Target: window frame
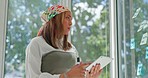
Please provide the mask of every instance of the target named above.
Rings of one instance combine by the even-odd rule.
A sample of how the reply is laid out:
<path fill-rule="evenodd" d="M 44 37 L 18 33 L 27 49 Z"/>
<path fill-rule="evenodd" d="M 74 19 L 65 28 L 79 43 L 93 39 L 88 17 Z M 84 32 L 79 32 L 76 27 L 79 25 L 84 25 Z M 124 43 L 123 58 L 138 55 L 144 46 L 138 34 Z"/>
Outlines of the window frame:
<path fill-rule="evenodd" d="M 117 27 L 118 29 L 117 24 L 118 21 L 117 20 L 118 15 L 117 14 L 117 1 L 119 0 L 109 0 L 110 7 L 109 9 L 110 15 L 109 16 L 110 20 L 109 18 L 110 26 L 110 55 L 113 59 L 112 63 L 111 64 L 110 68 L 111 70 L 109 71 L 113 73 L 110 73 L 110 77 L 113 78 L 119 78 L 119 75 L 118 72 L 119 74 L 118 70 L 119 72 L 118 65 L 119 67 L 118 60 L 118 55 L 117 50 L 118 48 L 117 45 L 118 47 L 117 43 L 118 39 L 117 38 L 118 33 L 117 35 Z"/>
<path fill-rule="evenodd" d="M 6 36 L 6 32 L 7 18 L 7 14 L 8 0 L 0 0 L 1 4 L 0 2 L 0 19 L 1 17 L 0 25 L 1 29 L 0 27 L 1 34 L 0 32 L 0 78 L 3 78 L 4 76 L 4 65 L 5 61 L 4 63 L 5 59 L 4 61 L 5 57 L 5 46 Z"/>

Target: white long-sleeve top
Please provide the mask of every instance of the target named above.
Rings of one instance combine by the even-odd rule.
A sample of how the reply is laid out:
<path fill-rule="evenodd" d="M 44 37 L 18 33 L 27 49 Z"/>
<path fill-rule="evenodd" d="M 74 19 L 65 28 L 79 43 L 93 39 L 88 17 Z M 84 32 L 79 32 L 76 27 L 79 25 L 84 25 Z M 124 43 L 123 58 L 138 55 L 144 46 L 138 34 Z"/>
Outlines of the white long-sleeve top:
<path fill-rule="evenodd" d="M 48 44 L 46 42 L 43 38 L 42 36 L 38 36 L 38 37 L 33 38 L 29 44 L 26 49 L 26 61 L 25 59 L 26 63 L 26 68 L 25 66 L 26 70 L 26 78 L 59 78 L 60 74 L 58 75 L 52 75 L 49 73 L 42 73 L 41 70 L 41 64 L 42 56 L 54 50 L 55 51 L 64 51 L 61 49 L 56 49 L 51 46 Z M 77 54 L 78 57 L 78 55 L 77 51 L 73 45 L 71 46 L 73 47 L 69 50 L 67 51 L 69 52 L 73 52 Z"/>

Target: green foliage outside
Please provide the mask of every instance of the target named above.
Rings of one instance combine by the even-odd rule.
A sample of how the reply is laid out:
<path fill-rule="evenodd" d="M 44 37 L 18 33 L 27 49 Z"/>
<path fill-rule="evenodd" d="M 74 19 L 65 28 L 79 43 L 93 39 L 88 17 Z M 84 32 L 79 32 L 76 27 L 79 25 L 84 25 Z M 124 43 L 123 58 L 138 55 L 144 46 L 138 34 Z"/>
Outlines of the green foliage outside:
<path fill-rule="evenodd" d="M 73 10 L 74 21 L 75 21 L 73 29 L 71 32 L 71 36 L 72 42 L 76 47 L 81 57 L 84 62 L 92 62 L 100 56 L 102 55 L 109 56 L 110 56 L 109 51 L 109 29 L 110 31 L 109 22 L 109 1 L 107 0 L 80 0 L 80 2 L 78 1 L 73 1 L 72 8 L 73 6 L 72 12 Z M 103 69 L 104 70 L 100 77 L 98 78 L 110 78 L 110 73 L 109 65 L 108 67 Z M 96 15 L 100 13 L 100 15 L 101 16 Z M 102 10 L 96 8 L 100 8 L 101 6 L 101 9 Z M 81 13 L 76 13 L 79 11 Z M 83 8 L 84 6 L 85 8 L 85 9 Z M 98 11 L 100 10 L 100 12 Z"/>
<path fill-rule="evenodd" d="M 39 28 L 41 27 L 42 23 L 40 19 L 40 13 L 44 10 L 50 5 L 59 3 L 59 0 L 37 0 L 39 1 L 33 0 L 9 0 L 8 17 L 7 29 L 6 46 L 5 66 L 5 76 L 12 73 L 17 72 L 16 77 L 23 77 L 25 78 L 25 68 L 24 70 L 25 64 L 25 51 L 26 47 L 32 38 L 36 36 L 37 33 Z M 81 57 L 84 62 L 88 62 L 93 61 L 101 55 L 105 55 L 109 56 L 109 6 L 109 1 L 107 0 L 73 0 L 72 2 L 72 6 L 73 18 L 75 22 L 72 29 L 71 36 L 72 42 L 76 47 Z M 110 78 L 109 75 L 110 75 L 109 71 L 109 66 L 105 67 L 107 68 L 104 68 L 103 72 L 100 78 Z M 97 9 L 100 5 L 103 8 L 98 12 L 93 11 L 93 9 Z M 86 9 L 82 8 L 84 6 L 78 6 L 79 3 L 85 4 L 87 5 Z M 101 14 L 96 17 L 97 12 L 99 15 L 99 13 Z M 89 12 L 87 8 L 91 9 L 90 10 Z M 78 14 L 75 13 L 79 10 Z"/>

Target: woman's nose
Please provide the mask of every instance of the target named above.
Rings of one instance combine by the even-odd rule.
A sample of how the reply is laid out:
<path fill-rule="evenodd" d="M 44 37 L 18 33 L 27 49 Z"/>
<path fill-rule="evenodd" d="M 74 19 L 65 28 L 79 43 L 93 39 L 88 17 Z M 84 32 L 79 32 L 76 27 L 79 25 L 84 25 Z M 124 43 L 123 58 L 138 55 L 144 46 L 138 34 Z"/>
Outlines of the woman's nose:
<path fill-rule="evenodd" d="M 70 27 L 72 25 L 72 21 L 70 21 L 69 23 Z"/>

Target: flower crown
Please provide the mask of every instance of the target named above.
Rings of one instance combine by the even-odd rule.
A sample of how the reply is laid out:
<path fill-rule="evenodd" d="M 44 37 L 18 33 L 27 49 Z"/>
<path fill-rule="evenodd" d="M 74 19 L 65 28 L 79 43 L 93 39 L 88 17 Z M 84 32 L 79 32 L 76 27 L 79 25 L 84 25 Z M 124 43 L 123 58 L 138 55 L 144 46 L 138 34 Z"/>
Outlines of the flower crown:
<path fill-rule="evenodd" d="M 70 11 L 71 12 L 68 8 L 61 5 L 54 5 L 50 7 L 48 9 L 42 13 L 41 18 L 44 23 L 47 22 L 52 18 L 58 14 L 59 14 L 66 11 Z"/>

